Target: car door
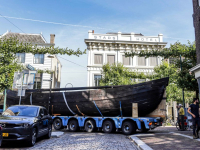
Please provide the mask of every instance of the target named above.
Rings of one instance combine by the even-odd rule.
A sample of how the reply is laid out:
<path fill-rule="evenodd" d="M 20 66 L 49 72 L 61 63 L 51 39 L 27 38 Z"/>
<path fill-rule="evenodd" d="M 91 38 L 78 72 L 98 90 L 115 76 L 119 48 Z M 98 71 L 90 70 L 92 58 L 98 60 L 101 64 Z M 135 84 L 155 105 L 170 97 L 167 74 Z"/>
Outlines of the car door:
<path fill-rule="evenodd" d="M 46 132 L 48 132 L 49 118 L 49 116 L 47 111 L 44 107 L 43 110 L 44 114 L 43 118 L 44 118 L 43 126 Z"/>
<path fill-rule="evenodd" d="M 39 126 L 38 124 L 39 128 L 39 131 L 38 132 L 39 136 L 42 136 L 46 134 L 48 130 L 48 129 L 45 128 L 45 121 L 44 112 L 43 108 L 40 108 L 39 114 L 38 119 L 39 117 Z"/>

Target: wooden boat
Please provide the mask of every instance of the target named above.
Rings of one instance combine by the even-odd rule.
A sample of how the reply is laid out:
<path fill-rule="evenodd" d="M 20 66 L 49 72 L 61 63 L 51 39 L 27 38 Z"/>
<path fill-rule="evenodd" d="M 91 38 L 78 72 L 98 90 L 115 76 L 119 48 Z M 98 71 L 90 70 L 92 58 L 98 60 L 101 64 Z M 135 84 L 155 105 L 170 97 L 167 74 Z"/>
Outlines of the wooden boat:
<path fill-rule="evenodd" d="M 66 88 L 52 89 L 51 98 L 50 109 L 53 114 L 58 114 L 67 116 L 76 114 L 81 116 L 80 112 L 87 116 L 101 116 L 100 112 L 101 112 L 103 116 L 120 116 L 120 103 L 121 101 L 122 114 L 127 117 L 132 115 L 132 103 L 138 103 L 138 116 L 145 116 L 155 110 L 162 100 L 165 89 L 168 84 L 169 78 L 161 78 L 163 79 L 154 80 L 146 82 L 133 85 L 115 86 L 93 87 Z M 25 95 L 26 96 L 22 97 L 21 104 L 30 105 L 30 97 L 32 92 L 32 105 L 40 105 L 48 108 L 49 100 L 49 89 L 43 89 L 37 90 L 33 90 L 27 90 Z M 19 98 L 17 95 L 17 91 L 8 90 L 7 95 L 7 106 L 19 104 Z"/>

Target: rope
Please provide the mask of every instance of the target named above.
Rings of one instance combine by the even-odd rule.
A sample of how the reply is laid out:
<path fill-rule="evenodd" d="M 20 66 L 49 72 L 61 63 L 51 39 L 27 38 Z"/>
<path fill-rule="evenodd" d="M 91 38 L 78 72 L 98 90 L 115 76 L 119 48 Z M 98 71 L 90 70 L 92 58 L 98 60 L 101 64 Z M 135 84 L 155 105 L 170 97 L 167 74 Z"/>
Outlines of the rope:
<path fill-rule="evenodd" d="M 76 106 L 79 112 L 82 116 L 85 116 L 85 114 L 83 114 L 80 110 L 76 104 Z"/>
<path fill-rule="evenodd" d="M 73 115 L 75 115 L 77 114 L 73 112 L 70 108 L 66 100 L 66 98 L 64 92 L 63 93 L 63 97 L 66 104 L 66 105 L 70 111 Z"/>

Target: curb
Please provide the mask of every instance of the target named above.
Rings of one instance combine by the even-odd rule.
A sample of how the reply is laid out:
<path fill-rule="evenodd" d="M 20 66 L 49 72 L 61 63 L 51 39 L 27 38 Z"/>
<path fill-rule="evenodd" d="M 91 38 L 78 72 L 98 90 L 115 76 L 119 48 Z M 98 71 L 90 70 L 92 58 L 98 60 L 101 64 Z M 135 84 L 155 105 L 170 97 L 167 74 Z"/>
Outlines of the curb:
<path fill-rule="evenodd" d="M 141 150 L 154 150 L 146 144 L 137 137 L 133 135 L 128 137 L 137 145 L 137 147 Z"/>
<path fill-rule="evenodd" d="M 61 137 L 64 133 L 65 132 L 52 132 L 51 137 L 53 138 L 57 138 Z"/>

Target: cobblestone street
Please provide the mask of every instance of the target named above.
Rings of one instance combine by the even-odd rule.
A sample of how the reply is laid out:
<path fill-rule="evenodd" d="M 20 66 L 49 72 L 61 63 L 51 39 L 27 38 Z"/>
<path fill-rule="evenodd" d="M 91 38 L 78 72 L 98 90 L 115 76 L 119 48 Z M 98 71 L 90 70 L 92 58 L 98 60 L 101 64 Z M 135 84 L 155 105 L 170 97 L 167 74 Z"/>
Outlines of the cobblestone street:
<path fill-rule="evenodd" d="M 39 139 L 35 146 L 30 148 L 26 147 L 23 142 L 16 142 L 12 143 L 12 145 L 7 142 L 2 145 L 2 148 L 6 148 L 27 149 L 41 149 L 39 150 L 46 149 L 57 149 L 55 150 L 61 149 L 74 150 L 87 149 L 94 150 L 98 149 L 107 150 L 137 150 L 137 149 L 133 142 L 124 135 L 119 133 L 114 134 L 110 134 L 100 133 L 99 132 L 95 133 L 77 132 L 75 133 L 67 132 L 65 130 L 65 134 L 59 138 L 52 138 L 48 140 L 44 139 Z"/>

